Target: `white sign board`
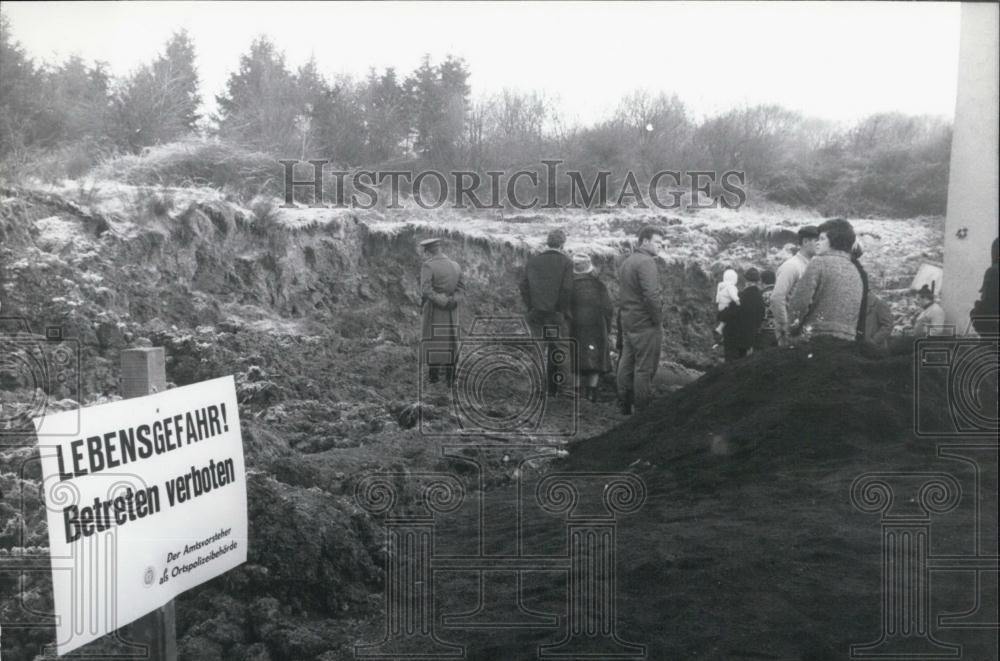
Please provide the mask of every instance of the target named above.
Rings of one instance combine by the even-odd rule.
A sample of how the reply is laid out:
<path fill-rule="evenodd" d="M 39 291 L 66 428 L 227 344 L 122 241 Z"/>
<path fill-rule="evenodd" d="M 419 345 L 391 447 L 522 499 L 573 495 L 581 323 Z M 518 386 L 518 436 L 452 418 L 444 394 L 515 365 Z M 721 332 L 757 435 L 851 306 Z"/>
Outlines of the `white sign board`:
<path fill-rule="evenodd" d="M 151 395 L 50 415 L 35 421 L 39 436 L 52 566 L 58 654 L 63 655 L 160 607 L 179 594 L 247 561 L 247 510 L 245 468 L 234 380 L 229 376 Z M 69 437 L 60 433 L 71 428 Z"/>

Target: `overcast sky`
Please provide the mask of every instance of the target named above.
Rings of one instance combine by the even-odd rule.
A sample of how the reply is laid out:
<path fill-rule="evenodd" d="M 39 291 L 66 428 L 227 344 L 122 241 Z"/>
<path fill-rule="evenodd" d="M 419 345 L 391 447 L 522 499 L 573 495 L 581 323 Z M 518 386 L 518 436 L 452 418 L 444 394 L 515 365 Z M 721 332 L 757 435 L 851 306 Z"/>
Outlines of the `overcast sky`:
<path fill-rule="evenodd" d="M 437 62 L 449 53 L 464 57 L 472 72 L 471 83 L 475 98 L 507 88 L 541 91 L 554 100 L 568 120 L 589 123 L 608 115 L 622 96 L 637 88 L 677 93 L 699 117 L 742 104 L 775 102 L 813 116 L 848 122 L 881 110 L 953 117 L 956 90 L 960 5 L 956 3 L 733 3 L 513 2 L 509 3 L 125 2 L 4 2 L 2 11 L 11 19 L 14 37 L 36 59 L 56 63 L 71 54 L 107 62 L 116 76 L 154 58 L 174 30 L 186 27 L 196 45 L 203 95 L 211 105 L 255 35 L 267 33 L 286 54 L 288 64 L 296 68 L 314 54 L 323 73 L 362 76 L 371 68 L 396 67 L 403 75 L 416 67 L 425 52 Z"/>

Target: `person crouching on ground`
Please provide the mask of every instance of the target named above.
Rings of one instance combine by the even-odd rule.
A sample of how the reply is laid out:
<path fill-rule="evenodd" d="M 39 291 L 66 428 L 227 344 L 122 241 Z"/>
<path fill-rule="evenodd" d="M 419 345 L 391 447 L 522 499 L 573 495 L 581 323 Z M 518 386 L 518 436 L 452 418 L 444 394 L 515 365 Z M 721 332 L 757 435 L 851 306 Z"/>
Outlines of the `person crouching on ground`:
<path fill-rule="evenodd" d="M 591 256 L 578 253 L 573 256 L 573 279 L 571 336 L 575 340 L 579 369 L 581 394 L 589 401 L 596 402 L 600 375 L 611 370 L 608 340 L 611 330 L 614 310 L 607 288 L 597 277 Z"/>
<path fill-rule="evenodd" d="M 943 334 L 946 320 L 945 310 L 936 302 L 934 291 L 925 284 L 917 293 L 920 304 L 923 309 L 915 318 L 913 328 L 913 336 L 918 338 Z"/>
<path fill-rule="evenodd" d="M 824 222 L 818 229 L 817 254 L 810 261 L 793 291 L 788 307 L 789 328 L 793 336 L 798 335 L 805 339 L 815 336 L 827 336 L 840 339 L 855 341 L 863 293 L 862 277 L 851 258 L 851 251 L 856 239 L 855 233 L 850 223 L 844 219 L 838 218 Z"/>
<path fill-rule="evenodd" d="M 740 301 L 737 285 L 738 279 L 738 275 L 734 269 L 727 269 L 724 273 L 722 282 L 717 285 L 716 302 L 719 315 L 725 311 L 732 305 L 740 306 Z M 726 322 L 721 317 L 718 324 L 713 333 L 716 342 L 722 341 Z"/>

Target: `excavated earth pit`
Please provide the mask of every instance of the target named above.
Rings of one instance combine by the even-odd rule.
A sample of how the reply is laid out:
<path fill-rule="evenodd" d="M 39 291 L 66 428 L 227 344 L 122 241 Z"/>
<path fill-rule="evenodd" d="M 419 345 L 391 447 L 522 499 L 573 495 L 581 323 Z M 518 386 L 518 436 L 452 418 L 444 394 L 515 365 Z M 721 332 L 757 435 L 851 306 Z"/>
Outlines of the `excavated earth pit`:
<path fill-rule="evenodd" d="M 761 354 L 737 365 L 719 367 L 710 337 L 714 283 L 724 268 L 779 264 L 786 233 L 808 218 L 786 210 L 671 217 L 637 211 L 497 219 L 408 210 L 394 214 L 277 209 L 265 202 L 244 209 L 211 190 L 132 187 L 109 183 L 101 186 L 3 190 L 0 211 L 4 312 L 23 317 L 37 339 L 46 326 L 59 326 L 77 345 L 83 366 L 78 381 L 48 395 L 52 410 L 117 398 L 118 352 L 132 345 L 164 346 L 169 380 L 178 386 L 232 373 L 236 378 L 248 470 L 250 539 L 248 563 L 178 598 L 178 644 L 183 659 L 350 659 L 356 647 L 384 638 L 386 569 L 393 558 L 383 520 L 362 508 L 357 494 L 372 474 L 391 474 L 403 508 L 423 507 L 419 472 L 450 475 L 463 493 L 461 506 L 437 518 L 439 549 L 446 555 L 515 554 L 518 546 L 543 559 L 522 575 L 523 604 L 546 624 L 539 628 L 468 629 L 469 621 L 439 618 L 476 610 L 476 596 L 510 592 L 512 572 L 493 575 L 445 568 L 435 574 L 434 635 L 466 648 L 470 659 L 534 658 L 536 647 L 564 637 L 567 575 L 544 557 L 566 556 L 566 513 L 538 511 L 535 484 L 560 471 L 634 475 L 647 490 L 640 510 L 617 519 L 617 631 L 621 640 L 647 646 L 647 658 L 847 658 L 845 645 L 876 639 L 879 625 L 879 517 L 852 509 L 849 485 L 866 470 L 948 470 L 969 479 L 966 465 L 937 458 L 933 446 L 912 435 L 912 365 L 910 356 L 867 356 L 839 349 Z M 422 392 L 418 384 L 418 240 L 432 235 L 449 238 L 448 252 L 462 263 L 471 289 L 462 326 L 475 317 L 521 315 L 516 286 L 521 264 L 553 224 L 568 229 L 570 249 L 593 253 L 613 294 L 615 265 L 634 230 L 649 222 L 663 226 L 671 245 L 661 271 L 668 325 L 656 407 L 629 421 L 615 411 L 611 386 L 605 382 L 598 404 L 559 399 L 546 409 L 546 426 L 576 434 L 546 435 L 545 427 L 488 438 L 489 451 L 460 436 L 447 391 Z M 33 434 L 5 435 L 0 453 L 0 605 L 5 659 L 33 659 L 54 634 L 39 614 L 51 609 L 44 515 Z M 873 278 L 887 290 L 901 325 L 910 308 L 902 292 L 909 271 L 940 256 L 941 219 L 856 223 L 870 237 Z M 951 572 L 954 581 L 934 593 L 933 609 L 966 609 L 968 572 Z M 958 516 L 934 524 L 959 533 L 934 535 L 944 554 L 966 542 L 969 519 Z M 6 419 L 33 396 L 16 374 L 2 384 Z M 963 638 L 969 652 L 995 650 L 995 632 Z M 581 486 L 584 499 L 603 493 L 604 477 Z M 95 654 L 115 646 L 104 638 L 86 647 Z M 995 454 L 992 499 L 981 510 L 996 513 Z"/>

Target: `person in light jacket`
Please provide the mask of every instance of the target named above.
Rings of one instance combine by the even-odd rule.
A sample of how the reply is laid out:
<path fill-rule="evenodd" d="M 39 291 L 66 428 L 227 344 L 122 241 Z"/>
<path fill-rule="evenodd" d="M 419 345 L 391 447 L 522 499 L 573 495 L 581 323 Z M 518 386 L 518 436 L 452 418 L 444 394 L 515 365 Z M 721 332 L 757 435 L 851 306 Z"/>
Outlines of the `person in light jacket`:
<path fill-rule="evenodd" d="M 855 341 L 863 293 L 862 277 L 851 258 L 851 251 L 856 239 L 854 229 L 847 220 L 838 218 L 824 222 L 818 229 L 817 255 L 811 259 L 795 288 L 788 306 L 789 332 L 793 338 L 797 336 L 806 340 L 814 336 L 826 336 Z"/>
<path fill-rule="evenodd" d="M 777 272 L 775 284 L 771 294 L 770 303 L 774 323 L 776 340 L 779 346 L 788 346 L 789 322 L 787 308 L 791 295 L 798 281 L 804 273 L 809 262 L 815 254 L 819 235 L 818 229 L 813 226 L 804 226 L 798 230 L 799 249 L 797 253 L 782 263 Z"/>

